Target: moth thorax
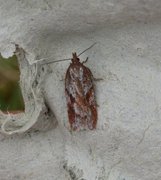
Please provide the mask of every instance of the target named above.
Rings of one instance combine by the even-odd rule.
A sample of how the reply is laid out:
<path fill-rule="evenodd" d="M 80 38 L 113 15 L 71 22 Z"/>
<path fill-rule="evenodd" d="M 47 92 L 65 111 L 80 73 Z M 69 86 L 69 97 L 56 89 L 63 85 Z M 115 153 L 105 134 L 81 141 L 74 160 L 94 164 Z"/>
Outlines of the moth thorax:
<path fill-rule="evenodd" d="M 80 60 L 77 55 L 76 52 L 74 53 L 72 53 L 73 58 L 71 59 L 72 61 L 72 63 L 77 64 Z"/>

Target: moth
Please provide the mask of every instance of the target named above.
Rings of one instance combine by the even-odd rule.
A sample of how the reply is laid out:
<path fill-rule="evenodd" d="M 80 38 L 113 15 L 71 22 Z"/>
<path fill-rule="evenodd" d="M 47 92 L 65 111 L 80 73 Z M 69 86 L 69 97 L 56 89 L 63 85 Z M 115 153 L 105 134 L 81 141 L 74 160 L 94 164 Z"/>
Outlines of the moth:
<path fill-rule="evenodd" d="M 68 68 L 66 73 L 65 80 L 65 90 L 67 105 L 69 122 L 70 124 L 71 130 L 77 130 L 88 129 L 92 130 L 96 128 L 97 120 L 97 106 L 95 96 L 94 83 L 94 79 L 92 73 L 89 68 L 83 64 L 87 61 L 81 62 L 76 53 L 72 53 L 73 56 L 71 60 L 71 63 Z"/>
<path fill-rule="evenodd" d="M 91 130 L 96 129 L 97 121 L 97 107 L 95 93 L 94 82 L 94 78 L 89 68 L 84 65 L 84 64 L 88 59 L 87 57 L 86 61 L 80 62 L 79 56 L 90 48 L 96 44 L 94 44 L 88 48 L 78 55 L 75 53 L 72 54 L 73 58 L 54 61 L 55 62 L 63 61 L 67 60 L 71 60 L 71 62 L 66 72 L 65 79 L 65 93 L 67 104 L 68 117 L 71 130 L 75 131 L 78 130 L 90 129 Z M 46 63 L 44 64 L 49 64 L 53 62 L 48 62 L 50 63 Z"/>

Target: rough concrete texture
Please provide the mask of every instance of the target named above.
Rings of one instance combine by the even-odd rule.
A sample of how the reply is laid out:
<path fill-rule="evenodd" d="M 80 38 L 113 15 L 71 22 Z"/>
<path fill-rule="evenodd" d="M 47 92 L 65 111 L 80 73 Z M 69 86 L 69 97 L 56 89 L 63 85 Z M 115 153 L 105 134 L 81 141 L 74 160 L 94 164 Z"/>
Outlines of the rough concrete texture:
<path fill-rule="evenodd" d="M 45 92 L 44 96 L 48 105 L 54 114 L 58 122 L 58 126 L 47 132 L 35 132 L 7 137 L 1 134 L 0 139 L 1 154 L 0 157 L 0 176 L 2 180 L 15 180 L 19 179 L 36 180 L 84 180 L 157 180 L 161 179 L 161 125 L 160 121 L 161 115 L 161 65 L 160 61 L 161 57 L 161 22 L 159 21 L 161 17 L 161 0 L 151 0 L 141 1 L 133 0 L 107 1 L 103 0 L 99 1 L 94 0 L 82 1 L 69 0 L 55 1 L 50 0 L 30 1 L 0 1 L 0 51 L 5 56 L 9 56 L 14 50 L 12 42 L 19 44 L 27 53 L 28 59 L 31 63 L 36 59 L 40 59 L 46 57 L 53 57 L 52 60 L 71 57 L 71 52 L 75 51 L 80 52 L 95 42 L 98 42 L 93 48 L 83 54 L 80 59 L 84 60 L 88 56 L 89 60 L 86 64 L 91 70 L 96 78 L 103 78 L 103 80 L 96 83 L 96 92 L 99 117 L 97 130 L 70 133 L 69 129 L 64 92 L 64 84 L 63 80 L 69 62 L 56 63 L 49 66 L 50 72 L 46 78 L 44 85 Z"/>

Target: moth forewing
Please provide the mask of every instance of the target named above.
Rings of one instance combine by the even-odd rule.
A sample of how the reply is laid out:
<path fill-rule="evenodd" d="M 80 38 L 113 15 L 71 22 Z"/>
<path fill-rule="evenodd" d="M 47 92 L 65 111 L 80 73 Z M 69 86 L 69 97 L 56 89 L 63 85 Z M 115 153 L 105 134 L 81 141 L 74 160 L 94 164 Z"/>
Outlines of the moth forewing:
<path fill-rule="evenodd" d="M 96 128 L 97 120 L 97 107 L 95 97 L 95 93 L 93 81 L 93 76 L 90 70 L 82 63 L 80 61 L 76 53 L 73 53 L 73 58 L 71 59 L 72 63 L 69 66 L 66 73 L 65 82 L 65 92 L 66 96 L 68 113 L 69 123 L 72 130 L 92 129 L 91 130 Z"/>

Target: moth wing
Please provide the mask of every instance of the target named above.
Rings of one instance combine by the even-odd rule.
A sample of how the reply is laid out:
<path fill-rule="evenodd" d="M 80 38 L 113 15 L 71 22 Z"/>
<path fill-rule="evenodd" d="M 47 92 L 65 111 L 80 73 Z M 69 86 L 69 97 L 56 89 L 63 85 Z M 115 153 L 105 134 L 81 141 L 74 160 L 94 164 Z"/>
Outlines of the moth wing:
<path fill-rule="evenodd" d="M 93 82 L 93 76 L 91 72 L 87 67 L 83 65 L 78 66 L 74 67 L 78 69 L 75 71 L 73 66 L 71 64 L 68 69 L 66 74 L 65 83 L 65 90 L 67 102 L 68 113 L 69 121 L 72 130 L 81 129 L 87 127 L 90 129 L 94 129 L 96 128 L 97 118 L 97 108 L 95 98 L 95 94 Z M 73 73 L 74 71 L 77 73 Z"/>

